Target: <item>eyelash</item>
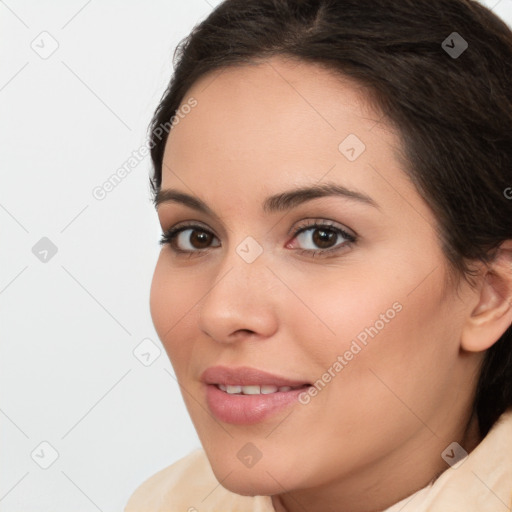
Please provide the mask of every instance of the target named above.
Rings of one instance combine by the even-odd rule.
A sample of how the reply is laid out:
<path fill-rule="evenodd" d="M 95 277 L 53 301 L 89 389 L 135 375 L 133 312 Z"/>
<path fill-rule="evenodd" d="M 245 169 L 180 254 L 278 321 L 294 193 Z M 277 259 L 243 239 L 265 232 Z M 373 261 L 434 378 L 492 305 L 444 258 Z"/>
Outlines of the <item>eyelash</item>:
<path fill-rule="evenodd" d="M 329 256 L 351 246 L 357 242 L 357 237 L 348 233 L 339 227 L 335 226 L 334 223 L 324 222 L 320 223 L 316 221 L 308 221 L 297 228 L 293 235 L 293 240 L 303 232 L 316 229 L 322 229 L 333 232 L 341 236 L 346 240 L 341 244 L 334 247 L 335 248 L 314 250 L 308 249 L 295 249 L 301 254 L 305 254 L 313 257 L 318 256 Z M 159 242 L 162 246 L 168 244 L 173 252 L 179 255 L 191 257 L 208 251 L 210 249 L 200 249 L 192 251 L 177 249 L 175 242 L 176 237 L 183 231 L 190 229 L 195 230 L 213 235 L 210 231 L 199 225 L 190 223 L 192 224 L 182 224 L 174 227 L 163 233 Z"/>

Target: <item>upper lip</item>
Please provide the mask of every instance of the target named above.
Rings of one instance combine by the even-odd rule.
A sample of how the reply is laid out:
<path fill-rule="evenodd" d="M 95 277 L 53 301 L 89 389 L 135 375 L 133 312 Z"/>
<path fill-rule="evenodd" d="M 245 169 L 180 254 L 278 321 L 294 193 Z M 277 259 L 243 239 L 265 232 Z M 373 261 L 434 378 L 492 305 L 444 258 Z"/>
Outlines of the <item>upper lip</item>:
<path fill-rule="evenodd" d="M 296 380 L 283 377 L 250 367 L 236 367 L 214 366 L 206 369 L 201 376 L 201 380 L 207 384 L 214 384 L 246 386 L 251 385 L 273 385 L 279 387 L 289 386 L 292 387 L 301 386 L 309 383 L 305 381 Z"/>

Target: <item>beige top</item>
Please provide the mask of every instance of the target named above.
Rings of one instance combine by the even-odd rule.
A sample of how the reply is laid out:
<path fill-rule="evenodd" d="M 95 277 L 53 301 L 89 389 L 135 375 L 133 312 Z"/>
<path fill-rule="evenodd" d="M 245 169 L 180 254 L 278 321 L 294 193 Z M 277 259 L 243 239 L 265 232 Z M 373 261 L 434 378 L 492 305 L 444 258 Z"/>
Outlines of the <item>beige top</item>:
<path fill-rule="evenodd" d="M 497 421 L 487 435 L 471 453 L 452 466 L 447 468 L 433 483 L 421 489 L 382 512 L 506 512 L 512 510 L 512 408 L 509 408 Z M 168 467 L 156 473 L 139 486 L 129 500 L 123 512 L 276 512 L 269 496 L 246 497 L 230 492 L 220 485 L 216 479 L 204 451 L 197 449 Z"/>

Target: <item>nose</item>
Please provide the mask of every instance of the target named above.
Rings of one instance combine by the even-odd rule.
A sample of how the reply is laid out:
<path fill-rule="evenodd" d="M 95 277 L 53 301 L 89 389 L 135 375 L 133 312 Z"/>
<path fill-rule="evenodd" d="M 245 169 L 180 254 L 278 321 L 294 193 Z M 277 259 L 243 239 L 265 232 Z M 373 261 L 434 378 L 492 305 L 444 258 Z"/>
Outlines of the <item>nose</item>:
<path fill-rule="evenodd" d="M 199 304 L 199 328 L 215 341 L 222 343 L 230 343 L 248 338 L 264 338 L 272 336 L 278 328 L 277 310 L 279 311 L 277 295 L 272 292 L 272 287 L 276 285 L 275 277 L 266 265 L 265 257 L 261 256 L 255 261 L 249 263 L 243 260 L 233 249 L 230 255 L 226 256 L 222 264 L 217 267 L 208 292 Z"/>

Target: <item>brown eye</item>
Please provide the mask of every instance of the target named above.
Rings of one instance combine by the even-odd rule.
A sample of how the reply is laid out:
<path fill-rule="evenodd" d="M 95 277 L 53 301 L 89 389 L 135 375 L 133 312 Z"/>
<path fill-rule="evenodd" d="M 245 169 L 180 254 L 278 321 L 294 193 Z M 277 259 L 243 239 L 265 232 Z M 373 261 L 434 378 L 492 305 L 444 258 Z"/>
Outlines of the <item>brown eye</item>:
<path fill-rule="evenodd" d="M 177 252 L 199 252 L 212 247 L 212 243 L 216 238 L 212 233 L 199 226 L 176 228 L 164 234 L 160 242 L 162 244 L 169 244 Z M 215 245 L 216 248 L 219 244 Z"/>
<path fill-rule="evenodd" d="M 317 251 L 321 252 L 323 250 L 328 251 L 338 247 L 348 245 L 355 240 L 352 236 L 340 229 L 335 227 L 318 225 L 314 225 L 301 229 L 295 236 L 301 246 L 301 249 L 305 251 Z"/>
<path fill-rule="evenodd" d="M 335 244 L 338 235 L 332 230 L 320 229 L 316 228 L 314 231 L 312 242 L 320 248 L 325 249 L 332 247 L 333 243 Z"/>
<path fill-rule="evenodd" d="M 187 228 L 178 233 L 175 238 L 175 243 L 178 247 L 178 249 L 186 251 L 202 250 L 207 249 L 216 237 L 214 235 L 203 229 L 191 228 Z"/>
<path fill-rule="evenodd" d="M 210 233 L 195 230 L 191 230 L 192 234 L 188 238 L 190 245 L 198 249 L 202 249 L 207 248 L 210 243 L 213 237 Z"/>

